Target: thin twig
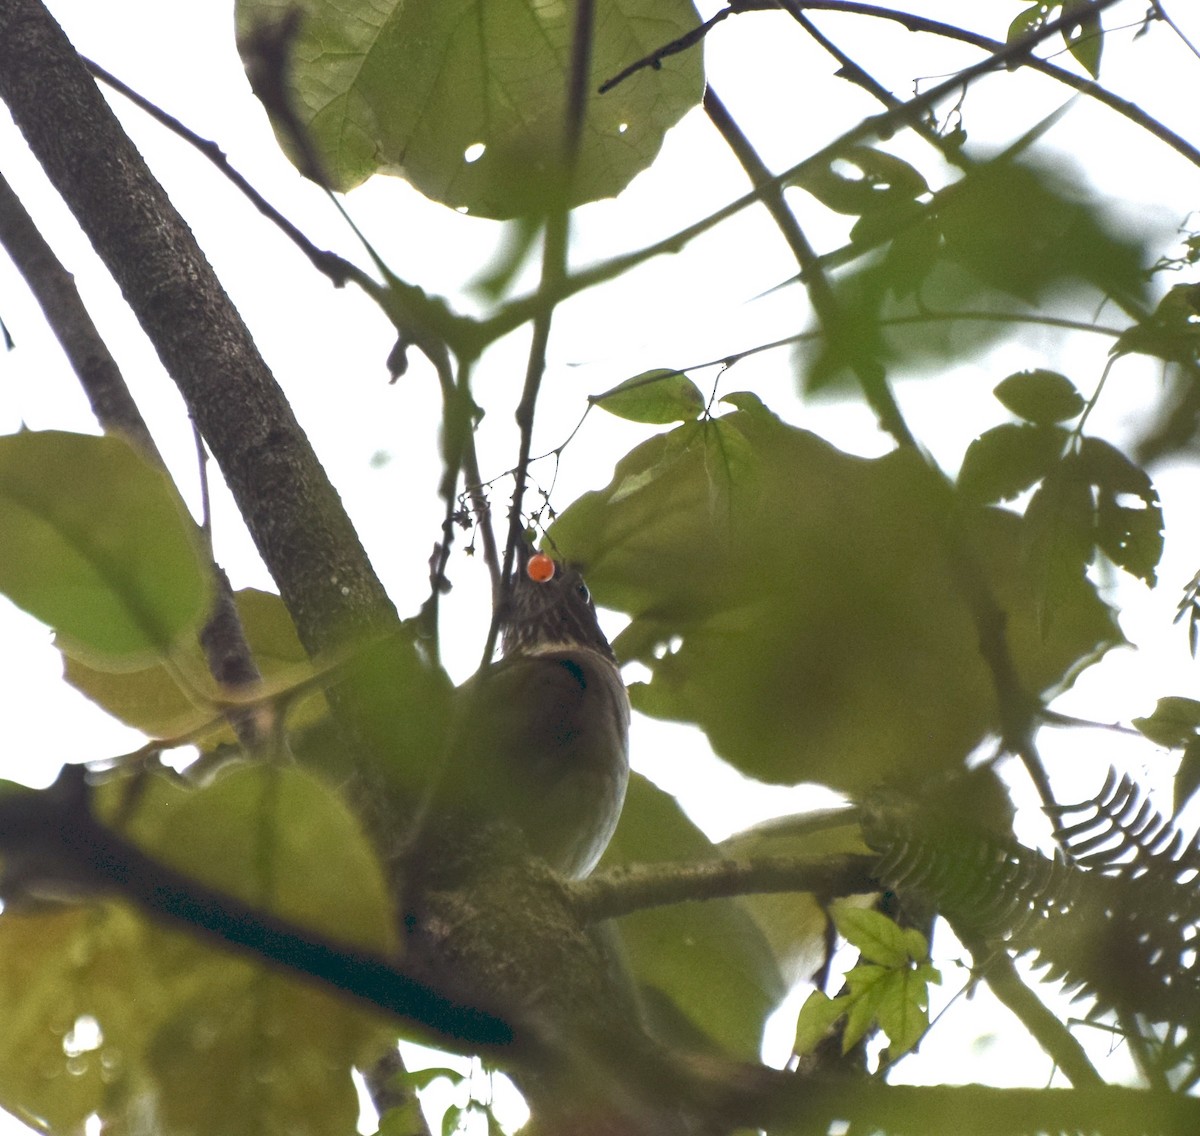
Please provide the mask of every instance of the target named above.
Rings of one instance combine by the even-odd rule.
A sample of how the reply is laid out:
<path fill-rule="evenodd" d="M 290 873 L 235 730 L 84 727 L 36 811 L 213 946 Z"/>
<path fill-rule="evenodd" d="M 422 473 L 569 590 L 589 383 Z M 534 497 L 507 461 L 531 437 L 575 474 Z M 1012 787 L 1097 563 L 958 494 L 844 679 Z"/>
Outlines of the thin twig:
<path fill-rule="evenodd" d="M 926 33 L 970 44 L 995 55 L 1010 46 L 960 27 L 908 12 L 854 0 L 736 0 L 704 24 L 637 61 L 604 85 L 605 91 L 643 68 L 657 66 L 662 59 L 699 42 L 715 25 L 728 16 L 756 11 L 772 11 L 782 7 L 789 11 L 817 10 L 872 17 L 900 23 L 909 31 Z M 1030 55 L 1020 63 L 1053 78 L 1099 101 L 1163 141 L 1193 164 L 1200 166 L 1200 150 L 1132 103 L 1113 94 L 1096 82 L 1038 57 Z M 1196 49 L 1167 14 L 1158 0 L 1151 0 L 1152 9 L 1195 54 Z M 1037 43 L 1048 37 L 1044 27 L 1032 34 Z M 1088 18 L 1099 14 L 1106 3 L 1083 13 Z M 1051 35 L 1064 30 L 1059 19 Z M 1073 23 L 1079 23 L 1080 16 L 1077 12 Z"/>
<path fill-rule="evenodd" d="M 7 181 L 0 174 L 0 240 L 39 305 L 71 365 L 96 418 L 105 432 L 126 438 L 147 460 L 164 469 L 162 457 L 117 363 L 83 303 L 74 282 Z"/>
<path fill-rule="evenodd" d="M 534 414 L 544 372 L 552 317 L 557 302 L 553 297 L 561 292 L 567 273 L 570 226 L 570 206 L 575 168 L 586 112 L 592 48 L 593 0 L 576 0 L 571 56 L 566 95 L 562 150 L 558 174 L 558 199 L 546 218 L 538 309 L 533 318 L 533 332 L 521 396 L 515 414 L 520 436 L 514 491 L 512 496 L 502 574 L 502 590 L 509 585 L 516 550 L 523 537 L 523 504 L 531 455 Z M 485 666 L 492 659 L 499 630 L 499 604 L 494 610 L 483 657 Z"/>
<path fill-rule="evenodd" d="M 704 106 L 709 118 L 733 152 L 754 185 L 763 188 L 763 201 L 797 261 L 818 321 L 828 344 L 843 353 L 882 429 L 889 433 L 899 445 L 916 449 L 917 442 L 906 423 L 879 361 L 866 355 L 856 347 L 856 336 L 847 323 L 843 309 L 828 278 L 821 268 L 819 258 L 784 199 L 782 187 L 774 183 L 770 172 L 718 96 L 711 84 L 704 94 Z"/>
<path fill-rule="evenodd" d="M 259 212 L 284 233 L 321 273 L 327 276 L 336 287 L 342 287 L 360 274 L 361 270 L 337 254 L 314 245 L 301 230 L 261 195 L 245 177 L 229 163 L 227 156 L 214 141 L 203 138 L 174 117 L 93 61 L 84 59 L 84 63 L 95 77 L 119 93 L 168 130 L 200 152 L 244 195 Z"/>

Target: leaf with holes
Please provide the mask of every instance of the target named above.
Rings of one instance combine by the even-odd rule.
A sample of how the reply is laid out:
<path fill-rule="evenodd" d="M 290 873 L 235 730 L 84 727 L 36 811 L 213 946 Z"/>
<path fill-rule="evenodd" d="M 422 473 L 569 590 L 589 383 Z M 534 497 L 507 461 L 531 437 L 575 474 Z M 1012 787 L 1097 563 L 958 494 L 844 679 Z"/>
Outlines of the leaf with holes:
<path fill-rule="evenodd" d="M 574 5 L 529 3 L 525 0 L 239 0 L 236 10 L 239 49 L 251 74 L 281 63 L 259 46 L 298 12 L 303 16 L 288 47 L 285 87 L 290 106 L 333 189 L 348 190 L 378 172 L 402 176 L 427 197 L 472 214 L 495 218 L 538 215 L 563 203 L 560 186 L 570 80 Z M 655 159 L 667 130 L 700 101 L 704 86 L 700 50 L 672 54 L 655 67 L 644 67 L 601 95 L 597 88 L 631 64 L 695 28 L 700 21 L 690 0 L 596 0 L 584 121 L 567 204 L 573 205 L 615 195 Z M 286 120 L 275 122 L 285 149 L 296 151 Z"/>
<path fill-rule="evenodd" d="M 1158 496 L 1148 475 L 1120 451 L 1101 439 L 1086 436 L 1081 442 L 1078 460 L 1081 470 L 1096 490 L 1096 545 L 1114 564 L 1152 587 L 1156 581 L 1156 569 L 1163 551 L 1163 516 Z"/>
<path fill-rule="evenodd" d="M 906 161 L 885 151 L 862 145 L 852 145 L 840 149 L 828 162 L 806 170 L 795 181 L 830 209 L 843 214 L 860 215 L 902 207 L 928 191 L 928 186 L 923 176 Z M 855 173 L 846 173 L 847 168 Z"/>

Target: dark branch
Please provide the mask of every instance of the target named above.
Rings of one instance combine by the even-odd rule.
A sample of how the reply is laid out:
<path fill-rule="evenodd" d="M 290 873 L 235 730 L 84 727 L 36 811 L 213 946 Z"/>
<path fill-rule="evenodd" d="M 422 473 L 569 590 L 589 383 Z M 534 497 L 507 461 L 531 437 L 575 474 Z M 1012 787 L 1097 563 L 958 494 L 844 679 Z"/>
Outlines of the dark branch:
<path fill-rule="evenodd" d="M 514 1044 L 513 1030 L 506 1022 L 480 1009 L 457 1004 L 418 982 L 388 960 L 327 939 L 213 889 L 158 862 L 92 817 L 82 767 L 66 766 L 55 785 L 46 791 L 4 795 L 0 800 L 0 851 L 10 869 L 19 864 L 19 881 L 23 886 L 64 885 L 73 892 L 111 894 L 132 902 L 150 917 L 174 924 L 215 943 L 268 962 L 398 1017 L 407 1028 L 437 1044 L 493 1049 Z"/>
<path fill-rule="evenodd" d="M 58 259 L 7 181 L 0 175 L 0 241 L 33 294 L 76 375 L 95 416 L 105 432 L 123 437 L 155 464 L 163 466 L 161 455 L 112 355 L 84 305 L 71 275 Z"/>

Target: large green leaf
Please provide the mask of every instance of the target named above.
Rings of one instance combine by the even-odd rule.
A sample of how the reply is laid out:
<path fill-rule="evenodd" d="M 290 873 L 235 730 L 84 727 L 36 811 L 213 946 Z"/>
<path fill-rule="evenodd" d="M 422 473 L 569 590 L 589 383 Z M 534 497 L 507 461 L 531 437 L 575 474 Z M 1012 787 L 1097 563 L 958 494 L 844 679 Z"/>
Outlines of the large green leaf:
<path fill-rule="evenodd" d="M 105 671 L 64 653 L 64 678 L 114 717 L 154 738 L 177 738 L 193 734 L 211 723 L 212 729 L 189 739 L 205 747 L 233 740 L 232 730 L 220 718 L 220 701 L 224 693 L 216 687 L 197 643 L 183 646 L 169 666 L 161 662 L 140 670 Z M 262 694 L 280 693 L 312 675 L 312 668 L 279 595 L 246 588 L 234 594 L 235 604 L 249 648 L 265 683 Z M 323 711 L 322 699 L 315 695 L 305 700 L 302 707 L 289 707 L 288 724 L 293 727 L 306 724 Z"/>
<path fill-rule="evenodd" d="M 190 632 L 196 632 L 207 614 L 212 589 L 211 572 L 198 549 L 193 526 L 168 476 L 147 464 L 128 444 L 118 439 L 49 431 L 0 437 L 0 531 L 3 535 L 3 554 L 0 558 L 0 589 L 18 605 L 53 628 L 63 650 L 111 668 L 136 668 L 171 651 Z"/>
<path fill-rule="evenodd" d="M 255 53 L 256 38 L 297 10 L 303 15 L 291 51 L 285 92 L 333 187 L 346 190 L 377 173 L 400 174 L 433 200 L 483 216 L 510 217 L 543 211 L 551 202 L 562 152 L 574 5 L 502 0 L 238 0 L 238 40 L 250 69 L 271 65 Z M 629 65 L 699 25 L 691 0 L 596 0 L 586 120 L 571 195 L 571 205 L 616 194 L 655 158 L 667 129 L 700 100 L 703 80 L 699 49 L 670 56 L 659 67 L 643 69 L 601 96 L 596 88 Z M 282 129 L 285 148 L 296 149 Z"/>
<path fill-rule="evenodd" d="M 125 825 L 125 832 L 159 860 L 203 882 L 316 932 L 382 953 L 390 947 L 393 932 L 387 888 L 370 844 L 356 819 L 337 795 L 315 777 L 292 766 L 235 763 L 199 789 L 185 789 L 162 778 L 131 782 L 117 781 L 104 786 L 103 809 L 122 816 L 130 809 L 124 791 L 132 792 L 132 815 Z M 352 889 L 344 886 L 347 879 L 356 881 Z"/>
<path fill-rule="evenodd" d="M 4 911 L 0 927 L 0 1105 L 17 1114 L 43 1117 L 55 1132 L 81 1131 L 84 1118 L 95 1111 L 114 1132 L 151 1130 L 166 1136 L 264 1136 L 353 1130 L 358 1108 L 350 1070 L 372 1054 L 384 1033 L 380 1018 L 306 982 L 148 922 L 118 903 L 50 911 Z M 394 942 L 392 910 L 381 871 L 356 821 L 332 792 L 298 769 L 258 766 L 234 767 L 201 789 L 188 790 L 159 777 L 108 782 L 98 788 L 98 809 L 105 817 L 122 817 L 125 833 L 163 862 L 319 933 L 383 954 Z"/>
<path fill-rule="evenodd" d="M 653 678 L 630 689 L 636 707 L 654 716 L 697 722 L 719 753 L 748 774 L 773 782 L 817 781 L 853 794 L 886 780 L 909 780 L 954 767 L 999 724 L 991 673 L 979 649 L 980 632 L 962 595 L 966 579 L 950 548 L 964 545 L 1005 614 L 1006 639 L 1021 683 L 1029 693 L 1056 690 L 1121 638 L 1110 613 L 1079 570 L 1055 592 L 1053 618 L 1043 625 L 1023 540 L 1023 521 L 1011 513 L 967 505 L 915 453 L 902 451 L 874 461 L 851 457 L 742 398 L 743 409 L 717 420 L 686 424 L 635 449 L 620 462 L 608 488 L 584 496 L 563 514 L 550 533 L 563 554 L 582 563 L 598 602 L 630 613 L 633 621 L 616 643 L 620 655 L 647 665 Z"/>
<path fill-rule="evenodd" d="M 765 1020 L 787 991 L 763 932 L 745 908 L 735 900 L 713 900 L 702 903 L 677 904 L 640 911 L 616 921 L 628 965 L 641 988 L 649 1022 L 670 1041 L 695 1042 L 699 1036 L 749 1060 L 758 1057 Z M 672 860 L 684 861 L 716 856 L 716 849 L 681 812 L 674 800 L 635 773 L 631 781 L 620 823 L 602 865 Z"/>

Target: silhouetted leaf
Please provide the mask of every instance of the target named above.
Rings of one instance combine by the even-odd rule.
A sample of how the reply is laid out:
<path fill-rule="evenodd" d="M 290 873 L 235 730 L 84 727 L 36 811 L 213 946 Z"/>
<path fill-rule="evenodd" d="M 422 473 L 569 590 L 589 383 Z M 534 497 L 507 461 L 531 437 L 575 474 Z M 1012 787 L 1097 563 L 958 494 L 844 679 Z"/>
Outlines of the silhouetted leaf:
<path fill-rule="evenodd" d="M 1081 475 L 1076 462 L 1063 463 L 1045 478 L 1031 499 L 1025 513 L 1026 529 L 1026 546 L 1034 598 L 1040 626 L 1047 635 L 1062 611 L 1072 604 L 1091 558 L 1096 537 L 1094 503 L 1090 487 Z"/>
<path fill-rule="evenodd" d="M 1069 435 L 1062 428 L 1022 425 L 1005 423 L 988 431 L 972 442 L 965 455 L 958 479 L 959 490 L 971 501 L 986 504 L 1012 499 L 1036 484 L 1052 470 L 1062 459 Z"/>
<path fill-rule="evenodd" d="M 1096 491 L 1096 544 L 1119 567 L 1152 586 L 1156 580 L 1156 569 L 1163 550 L 1163 518 L 1158 496 L 1147 474 L 1112 445 L 1098 438 L 1086 437 L 1081 442 L 1078 461 L 1082 470 Z"/>
<path fill-rule="evenodd" d="M 1180 748 L 1196 740 L 1200 735 L 1200 701 L 1180 696 L 1170 696 L 1159 699 L 1151 716 L 1135 718 L 1131 722 L 1139 731 L 1156 744 L 1169 748 Z"/>
<path fill-rule="evenodd" d="M 1139 353 L 1185 364 L 1194 363 L 1200 354 L 1200 284 L 1175 285 L 1162 298 L 1149 318 L 1132 326 L 1122 333 L 1113 349 L 1114 354 Z"/>
<path fill-rule="evenodd" d="M 851 145 L 841 149 L 825 164 L 806 169 L 795 182 L 831 209 L 839 213 L 862 215 L 894 207 L 928 192 L 928 186 L 923 176 L 909 163 L 888 152 L 864 145 Z"/>
<path fill-rule="evenodd" d="M 867 249 L 857 265 L 834 277 L 834 298 L 844 324 L 855 329 L 853 338 L 820 339 L 815 350 L 805 349 L 804 389 L 817 390 L 844 379 L 847 368 L 864 360 L 929 370 L 928 361 L 949 362 L 975 356 L 983 346 L 1020 328 L 1022 318 L 1052 299 L 1071 298 L 1087 290 L 1141 305 L 1146 293 L 1147 234 L 1109 225 L 1097 203 L 1082 198 L 1060 169 L 1028 159 L 1001 158 L 972 167 L 960 180 L 936 192 L 929 205 L 912 204 L 923 215 L 886 213 L 878 231 L 855 228 L 856 239 L 894 235 L 885 253 Z"/>
<path fill-rule="evenodd" d="M 1086 406 L 1085 400 L 1068 378 L 1057 373 L 1043 370 L 1035 370 L 1012 374 L 998 384 L 994 392 L 999 401 L 1014 414 L 1030 423 L 1045 425 L 1068 421 L 1079 416 Z"/>

